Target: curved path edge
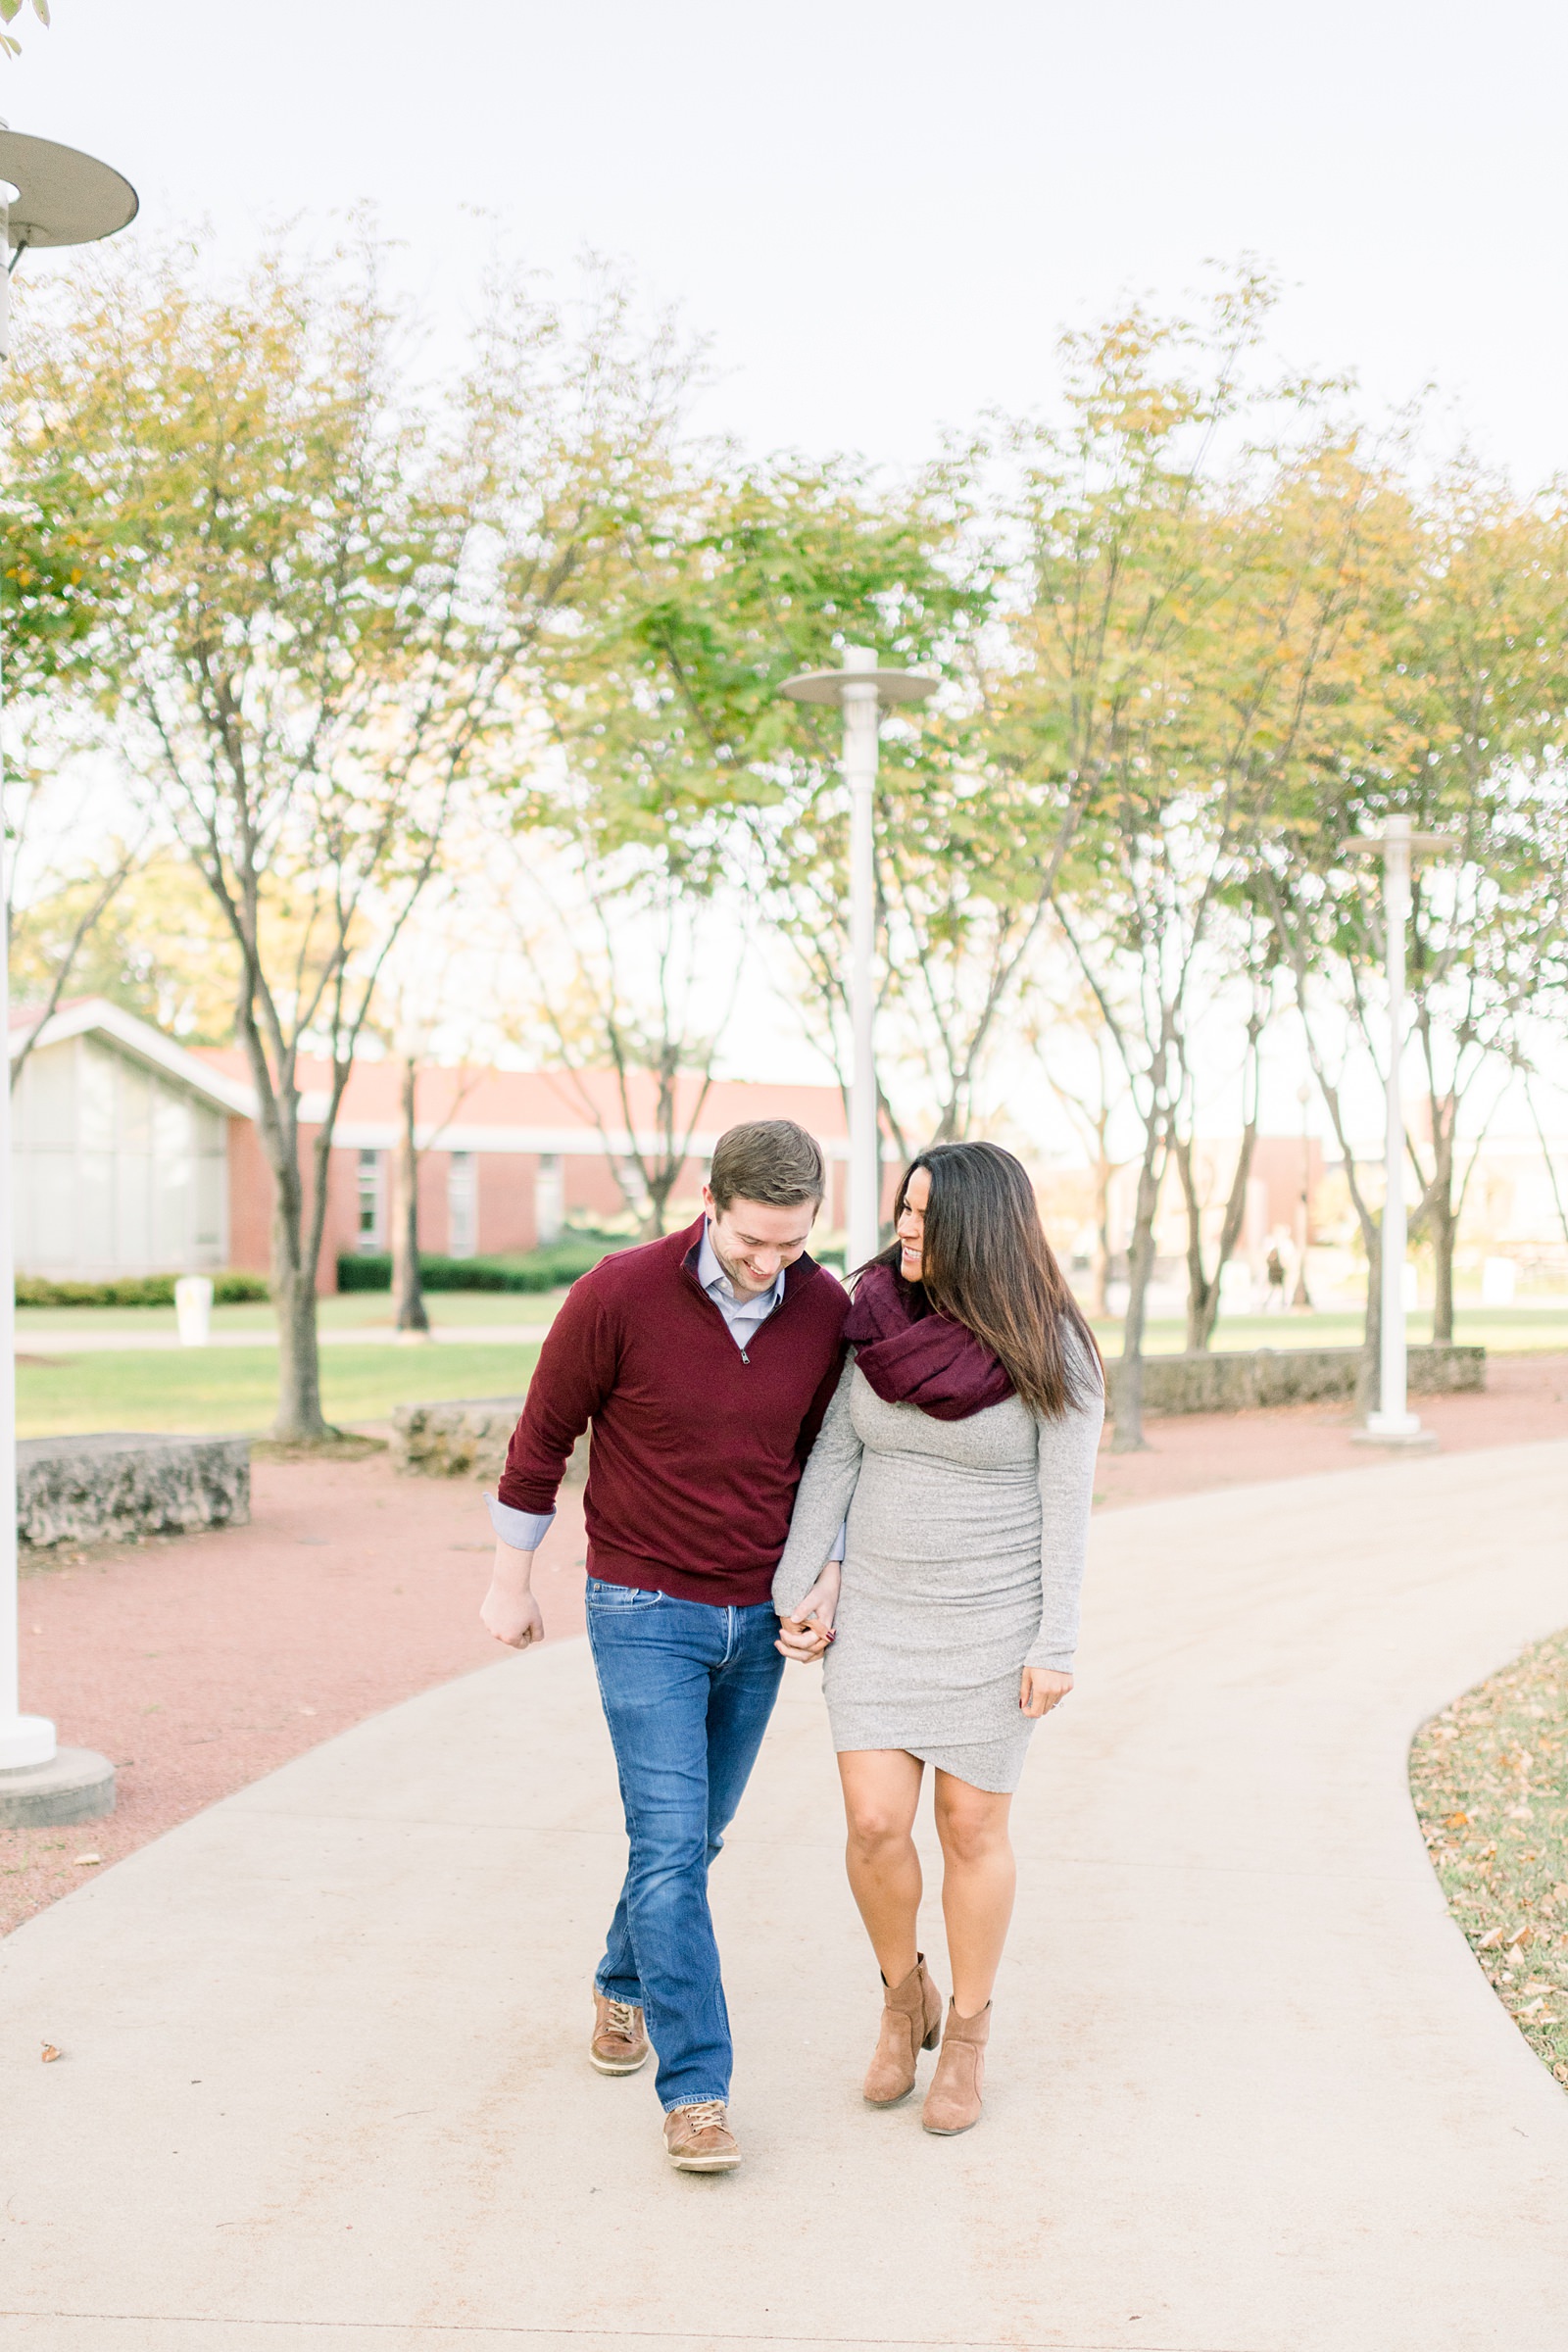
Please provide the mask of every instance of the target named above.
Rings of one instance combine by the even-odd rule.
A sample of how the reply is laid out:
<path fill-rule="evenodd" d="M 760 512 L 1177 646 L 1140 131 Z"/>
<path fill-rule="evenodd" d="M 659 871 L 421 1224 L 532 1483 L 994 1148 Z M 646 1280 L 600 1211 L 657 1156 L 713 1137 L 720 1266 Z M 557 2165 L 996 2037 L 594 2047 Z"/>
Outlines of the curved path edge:
<path fill-rule="evenodd" d="M 1023 1887 L 998 2005 L 986 2122 L 956 2143 L 927 2139 L 914 2107 L 877 2115 L 857 2096 L 877 1994 L 841 1876 L 835 1778 L 815 1680 L 794 1673 L 714 1886 L 741 2058 L 734 2109 L 749 2160 L 730 2180 L 688 2180 L 663 2168 L 651 2081 L 604 2082 L 583 2061 L 587 1983 L 622 1859 L 610 1758 L 581 1642 L 502 1663 L 375 1717 L 196 1818 L 0 1944 L 0 2342 L 69 2352 L 516 2345 L 549 2352 L 650 2346 L 1056 2347 L 1058 2352 L 1561 2352 L 1568 2255 L 1568 2103 L 1494 2000 L 1445 1907 L 1407 1795 L 1405 1752 L 1417 1723 L 1568 1616 L 1568 1445 L 1390 1465 L 1121 1510 L 1096 1521 L 1079 1691 L 1038 1740 L 1015 1813 Z"/>

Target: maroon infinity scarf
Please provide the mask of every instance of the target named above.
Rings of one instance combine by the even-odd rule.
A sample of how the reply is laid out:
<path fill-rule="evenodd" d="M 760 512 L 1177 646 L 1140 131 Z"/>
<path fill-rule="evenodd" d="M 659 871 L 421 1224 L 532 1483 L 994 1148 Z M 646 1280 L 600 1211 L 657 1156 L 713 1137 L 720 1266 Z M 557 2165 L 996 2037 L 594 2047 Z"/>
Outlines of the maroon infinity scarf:
<path fill-rule="evenodd" d="M 858 1284 L 842 1337 L 857 1348 L 857 1364 L 877 1396 L 889 1403 L 911 1403 L 938 1420 L 956 1421 L 1002 1401 L 1014 1393 L 1012 1382 L 996 1355 L 963 1325 L 928 1307 L 922 1288 L 906 1283 L 891 1267 L 877 1264 L 867 1269 Z"/>

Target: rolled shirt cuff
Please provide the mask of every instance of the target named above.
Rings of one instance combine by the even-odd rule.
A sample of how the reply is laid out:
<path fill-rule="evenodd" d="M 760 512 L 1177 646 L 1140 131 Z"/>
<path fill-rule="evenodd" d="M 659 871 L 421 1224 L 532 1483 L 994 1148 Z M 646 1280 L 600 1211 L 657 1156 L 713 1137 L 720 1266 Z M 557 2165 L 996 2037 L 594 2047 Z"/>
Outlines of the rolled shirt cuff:
<path fill-rule="evenodd" d="M 512 1548 L 531 1552 L 536 1549 L 553 1523 L 557 1512 L 530 1513 L 501 1503 L 495 1496 L 486 1495 L 484 1499 L 495 1534 Z"/>
<path fill-rule="evenodd" d="M 847 1518 L 843 1521 L 826 1557 L 826 1562 L 842 1562 L 845 1556 L 847 1542 Z"/>

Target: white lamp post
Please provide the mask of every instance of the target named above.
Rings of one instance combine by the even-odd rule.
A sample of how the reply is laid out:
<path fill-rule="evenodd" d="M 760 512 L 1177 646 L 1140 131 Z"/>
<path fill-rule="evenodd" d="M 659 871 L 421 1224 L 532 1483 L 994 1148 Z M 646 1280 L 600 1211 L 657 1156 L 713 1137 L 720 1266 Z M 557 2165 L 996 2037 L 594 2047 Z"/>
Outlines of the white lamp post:
<path fill-rule="evenodd" d="M 840 704 L 844 718 L 844 770 L 850 791 L 851 1004 L 852 1057 L 847 1267 L 852 1269 L 876 1255 L 880 1235 L 881 1181 L 878 1108 L 874 1053 L 874 956 L 876 907 L 874 804 L 881 708 L 922 701 L 940 681 L 916 672 L 879 668 L 873 649 L 846 646 L 843 669 L 801 674 L 784 683 L 782 693 L 800 703 Z"/>
<path fill-rule="evenodd" d="M 65 1822 L 94 1818 L 113 1807 L 114 1768 L 90 1751 L 57 1749 L 54 1725 L 45 1718 L 22 1714 L 20 1706 L 15 1407 L 15 1298 L 13 1233 L 13 1178 L 8 1059 L 4 1082 L 0 1084 L 0 1824 Z M 0 270 L 0 362 L 9 358 L 9 271 L 27 247 L 62 247 L 102 239 L 127 224 L 137 211 L 137 194 L 120 174 L 95 159 L 51 141 L 15 133 L 0 122 L 0 255 L 9 266 Z M 9 1039 L 8 943 L 4 932 L 3 829 L 0 825 L 0 1016 Z"/>
<path fill-rule="evenodd" d="M 1431 1449 L 1438 1441 L 1408 1409 L 1404 1285 L 1407 1234 L 1403 1185 L 1404 1133 L 1400 1090 L 1400 1070 L 1404 1042 L 1406 930 L 1409 918 L 1412 858 L 1446 847 L 1443 836 L 1413 832 L 1408 816 L 1391 815 L 1381 834 L 1364 837 L 1353 845 L 1358 852 L 1383 855 L 1389 1018 L 1386 1152 L 1386 1188 L 1381 1246 L 1382 1298 L 1379 1409 L 1370 1415 L 1365 1429 L 1353 1434 L 1364 1443 Z"/>

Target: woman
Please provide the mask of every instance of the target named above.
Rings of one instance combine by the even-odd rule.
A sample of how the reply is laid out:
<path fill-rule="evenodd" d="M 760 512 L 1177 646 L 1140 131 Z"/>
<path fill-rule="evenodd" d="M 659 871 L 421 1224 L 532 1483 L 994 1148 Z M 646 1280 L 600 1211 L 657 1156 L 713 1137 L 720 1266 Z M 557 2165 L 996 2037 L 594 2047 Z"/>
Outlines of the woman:
<path fill-rule="evenodd" d="M 992 1995 L 1016 1886 L 1007 1816 L 1035 1723 L 1071 1690 L 1079 1596 L 1104 1392 L 1099 1349 L 1043 1235 L 1032 1189 L 1019 1160 L 992 1144 L 933 1146 L 911 1164 L 901 1189 L 895 1245 L 861 1271 L 845 1333 L 853 1351 L 805 1471 L 773 1590 L 784 1654 L 800 1661 L 826 1653 L 825 1691 L 848 1815 L 848 1876 L 884 1980 L 881 2032 L 863 2088 L 870 2104 L 890 2107 L 913 2088 L 919 2049 L 937 2047 L 943 2007 L 914 1942 L 922 1878 L 911 1833 L 926 1763 L 933 1767 L 953 1995 L 922 2121 L 927 2132 L 955 2135 L 978 2122 Z M 848 1512 L 845 1561 L 822 1564 Z"/>

